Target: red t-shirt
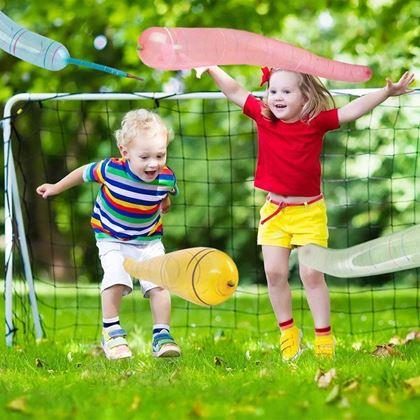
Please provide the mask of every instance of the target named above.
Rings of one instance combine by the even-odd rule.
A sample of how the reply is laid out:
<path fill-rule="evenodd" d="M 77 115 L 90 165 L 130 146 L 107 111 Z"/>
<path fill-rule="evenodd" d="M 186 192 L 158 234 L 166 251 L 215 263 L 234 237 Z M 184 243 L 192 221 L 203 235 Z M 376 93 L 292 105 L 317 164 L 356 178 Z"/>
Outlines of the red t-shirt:
<path fill-rule="evenodd" d="M 279 120 L 272 122 L 261 115 L 262 101 L 249 94 L 243 109 L 244 114 L 255 120 L 258 130 L 258 157 L 254 183 L 255 187 L 284 196 L 315 196 L 320 194 L 321 178 L 321 168 L 320 157 L 322 148 L 323 138 L 326 132 L 339 128 L 338 113 L 337 108 L 322 112 L 308 123 L 300 121 L 288 123 Z"/>

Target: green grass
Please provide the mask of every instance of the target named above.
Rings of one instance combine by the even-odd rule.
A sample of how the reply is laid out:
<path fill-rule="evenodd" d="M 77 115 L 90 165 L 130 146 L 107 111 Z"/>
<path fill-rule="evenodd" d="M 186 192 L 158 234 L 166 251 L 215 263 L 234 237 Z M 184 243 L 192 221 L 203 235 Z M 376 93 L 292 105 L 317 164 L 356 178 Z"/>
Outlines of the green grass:
<path fill-rule="evenodd" d="M 124 310 L 130 343 L 135 356 L 129 361 L 107 362 L 95 345 L 97 334 L 97 296 L 92 292 L 80 293 L 77 299 L 70 293 L 59 293 L 55 296 L 40 291 L 40 307 L 45 324 L 54 325 L 69 325 L 37 344 L 21 340 L 13 349 L 6 349 L 2 341 L 0 348 L 0 418 L 84 418 L 88 419 L 139 418 L 220 418 L 243 419 L 251 418 L 372 419 L 381 417 L 415 419 L 420 409 L 419 390 L 404 381 L 419 376 L 420 344 L 414 341 L 394 347 L 395 351 L 387 357 L 372 356 L 376 344 L 385 344 L 395 333 L 391 330 L 381 330 L 374 336 L 370 334 L 347 335 L 350 319 L 355 324 L 362 323 L 364 330 L 369 331 L 369 327 L 392 326 L 398 314 L 398 336 L 404 337 L 409 330 L 408 325 L 417 325 L 417 308 L 409 309 L 415 301 L 415 293 L 404 290 L 355 293 L 351 298 L 351 308 L 348 307 L 348 295 L 337 293 L 332 295 L 333 323 L 337 338 L 337 353 L 334 360 L 316 360 L 311 349 L 313 335 L 309 316 L 305 308 L 297 313 L 297 319 L 304 324 L 307 349 L 295 364 L 283 364 L 278 348 L 278 333 L 265 296 L 245 295 L 229 302 L 222 309 L 198 310 L 175 298 L 174 307 L 175 334 L 183 352 L 182 358 L 172 360 L 154 360 L 150 353 L 150 316 L 146 302 L 135 296 L 126 299 Z M 336 376 L 326 390 L 320 388 L 314 378 L 319 368 L 325 371 L 336 368 Z M 260 334 L 256 333 L 256 308 L 264 313 L 259 322 Z M 296 309 L 302 304 L 302 298 L 297 291 L 294 301 Z M 45 310 L 53 303 L 62 306 L 58 311 Z M 370 313 L 373 301 L 376 308 L 389 310 Z M 85 307 L 76 318 L 74 306 Z M 407 305 L 393 311 L 398 301 Z M 74 328 L 75 320 L 88 326 Z M 358 351 L 351 347 L 356 341 L 361 347 Z M 230 312 L 232 304 L 240 313 Z M 188 320 L 190 328 L 183 328 Z M 192 328 L 192 323 L 203 328 Z"/>

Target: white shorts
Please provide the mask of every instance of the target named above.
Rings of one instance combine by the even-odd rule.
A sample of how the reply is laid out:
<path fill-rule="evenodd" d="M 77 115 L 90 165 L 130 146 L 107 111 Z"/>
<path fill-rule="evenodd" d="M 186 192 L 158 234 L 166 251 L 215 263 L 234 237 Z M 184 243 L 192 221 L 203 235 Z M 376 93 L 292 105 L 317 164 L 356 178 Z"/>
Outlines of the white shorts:
<path fill-rule="evenodd" d="M 131 276 L 124 270 L 123 264 L 125 257 L 130 257 L 138 261 L 142 261 L 165 254 L 164 246 L 160 240 L 153 241 L 142 244 L 127 244 L 118 242 L 106 241 L 97 241 L 96 244 L 99 250 L 99 256 L 104 273 L 101 288 L 101 294 L 105 289 L 118 284 L 125 285 L 126 289 L 123 295 L 127 295 L 131 293 L 133 289 L 133 284 Z M 140 280 L 140 284 L 143 296 L 147 298 L 151 289 L 160 287 L 146 280 Z"/>

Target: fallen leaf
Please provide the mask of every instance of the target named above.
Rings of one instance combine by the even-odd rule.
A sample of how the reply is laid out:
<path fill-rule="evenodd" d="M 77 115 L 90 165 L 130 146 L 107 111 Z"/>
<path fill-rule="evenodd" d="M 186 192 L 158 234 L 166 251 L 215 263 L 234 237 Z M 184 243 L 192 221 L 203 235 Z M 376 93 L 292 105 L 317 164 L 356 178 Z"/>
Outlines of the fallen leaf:
<path fill-rule="evenodd" d="M 37 358 L 35 360 L 35 364 L 37 368 L 40 368 L 44 367 L 44 363 L 41 359 Z"/>
<path fill-rule="evenodd" d="M 416 377 L 410 378 L 404 381 L 404 382 L 409 388 L 415 392 L 415 394 L 420 394 L 420 376 L 418 376 Z"/>
<path fill-rule="evenodd" d="M 73 357 L 72 352 L 68 352 L 67 356 L 67 360 L 70 362 L 74 361 L 73 360 Z"/>
<path fill-rule="evenodd" d="M 343 389 L 343 391 L 347 392 L 351 392 L 357 390 L 359 387 L 359 382 L 356 380 L 351 380 L 344 384 Z"/>
<path fill-rule="evenodd" d="M 198 401 L 194 403 L 190 412 L 190 416 L 192 417 L 196 417 L 200 418 L 203 417 L 207 417 L 207 412 L 200 401 Z"/>
<path fill-rule="evenodd" d="M 328 371 L 324 373 L 319 368 L 315 376 L 315 380 L 317 383 L 319 388 L 326 388 L 330 385 L 332 381 L 336 376 L 336 372 L 335 368 L 333 368 Z"/>
<path fill-rule="evenodd" d="M 327 396 L 325 401 L 327 404 L 331 404 L 332 403 L 337 402 L 340 397 L 340 390 L 339 385 L 335 385 Z"/>
<path fill-rule="evenodd" d="M 173 382 L 175 380 L 179 373 L 179 370 L 174 370 L 169 377 L 169 382 Z"/>
<path fill-rule="evenodd" d="M 136 372 L 132 370 L 128 370 L 123 372 L 123 377 L 129 378 L 130 377 L 134 375 L 135 373 Z"/>
<path fill-rule="evenodd" d="M 360 342 L 356 342 L 352 344 L 352 348 L 357 351 L 360 351 L 362 347 L 362 343 Z"/>
<path fill-rule="evenodd" d="M 398 355 L 399 353 L 395 348 L 394 350 L 394 345 L 390 344 L 386 344 L 384 345 L 377 345 L 375 350 L 372 353 L 373 356 L 380 357 L 388 357 Z"/>
<path fill-rule="evenodd" d="M 250 351 L 248 349 L 245 353 L 245 357 L 248 361 L 249 360 L 251 359 Z"/>
<path fill-rule="evenodd" d="M 231 407 L 229 411 L 231 415 L 232 414 L 237 413 L 241 413 L 248 417 L 245 418 L 249 418 L 252 415 L 254 417 L 263 415 L 264 413 L 261 408 L 257 407 L 254 406 L 256 405 L 242 405 L 244 404 L 236 406 Z"/>
<path fill-rule="evenodd" d="M 129 408 L 129 411 L 137 411 L 138 408 L 141 402 L 141 397 L 137 395 L 135 395 L 131 404 Z"/>
<path fill-rule="evenodd" d="M 261 369 L 259 372 L 259 376 L 262 377 L 268 376 L 268 370 L 265 368 Z"/>
<path fill-rule="evenodd" d="M 94 346 L 89 352 L 89 354 L 95 357 L 98 357 L 103 355 L 103 349 L 99 346 Z"/>
<path fill-rule="evenodd" d="M 28 413 L 27 402 L 27 397 L 25 396 L 21 396 L 9 402 L 6 406 L 7 409 L 18 412 Z"/>
<path fill-rule="evenodd" d="M 298 407 L 299 407 L 303 410 L 307 410 L 309 407 L 310 406 L 309 401 L 305 400 L 304 400 L 299 403 L 298 402 Z"/>
<path fill-rule="evenodd" d="M 420 331 L 413 331 L 409 333 L 405 336 L 404 344 L 406 344 L 412 341 L 419 340 L 420 340 Z"/>
<path fill-rule="evenodd" d="M 350 403 L 348 399 L 349 398 L 343 397 L 342 397 L 339 402 L 339 407 L 342 408 L 348 408 L 350 407 Z"/>
<path fill-rule="evenodd" d="M 217 342 L 221 340 L 222 340 L 226 339 L 225 334 L 223 330 L 218 330 L 220 331 L 216 331 L 214 335 L 214 341 Z"/>
<path fill-rule="evenodd" d="M 222 360 L 220 357 L 216 356 L 214 358 L 214 364 L 217 366 L 222 366 L 220 365 L 224 364 L 223 358 Z"/>
<path fill-rule="evenodd" d="M 372 406 L 376 406 L 376 408 L 379 404 L 380 406 L 380 402 L 378 397 L 377 394 L 370 394 L 367 399 L 367 403 Z"/>
<path fill-rule="evenodd" d="M 398 336 L 395 336 L 390 339 L 388 344 L 391 345 L 400 345 L 404 343 L 404 340 Z"/>

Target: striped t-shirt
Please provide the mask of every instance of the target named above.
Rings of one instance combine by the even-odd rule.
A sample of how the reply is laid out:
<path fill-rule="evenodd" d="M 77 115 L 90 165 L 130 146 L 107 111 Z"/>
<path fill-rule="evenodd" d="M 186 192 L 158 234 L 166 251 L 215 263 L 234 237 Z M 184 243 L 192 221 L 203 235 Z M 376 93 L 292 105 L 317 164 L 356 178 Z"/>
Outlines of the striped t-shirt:
<path fill-rule="evenodd" d="M 145 182 L 132 172 L 126 159 L 122 158 L 110 158 L 101 161 L 88 164 L 84 171 L 83 176 L 84 182 L 96 182 L 101 184 L 92 213 L 91 224 L 97 240 L 113 240 L 134 243 L 160 239 L 163 233 L 163 229 L 160 208 L 161 203 L 168 193 L 177 194 L 177 188 L 175 175 L 169 167 L 165 166 L 153 182 Z"/>

